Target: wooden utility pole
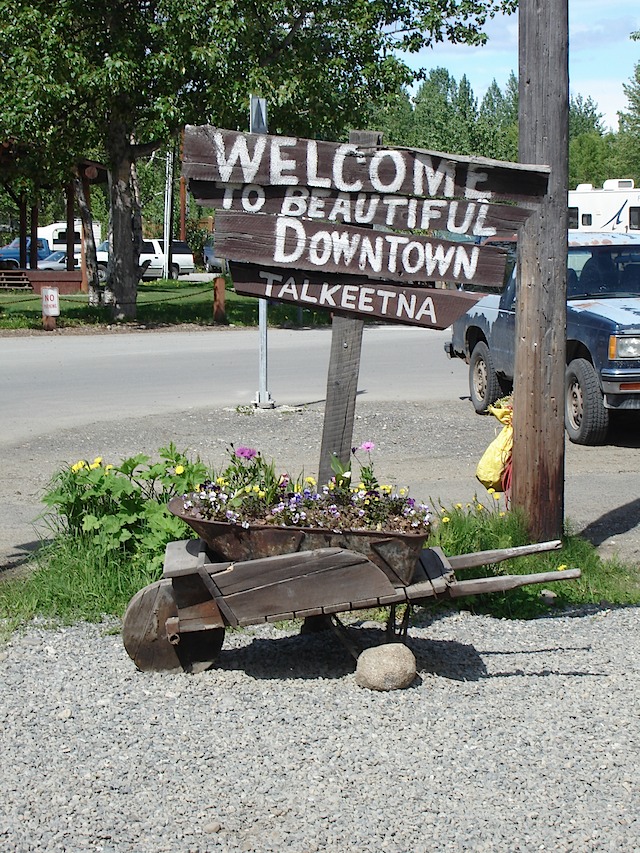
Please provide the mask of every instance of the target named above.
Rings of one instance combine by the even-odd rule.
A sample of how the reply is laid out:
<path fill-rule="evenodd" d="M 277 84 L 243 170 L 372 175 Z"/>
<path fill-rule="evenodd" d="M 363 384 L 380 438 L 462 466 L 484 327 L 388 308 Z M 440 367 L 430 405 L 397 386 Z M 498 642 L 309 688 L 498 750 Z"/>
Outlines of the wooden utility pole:
<path fill-rule="evenodd" d="M 521 162 L 551 166 L 548 192 L 539 208 L 524 225 L 519 242 L 514 393 L 513 506 L 522 508 L 528 517 L 531 535 L 540 540 L 555 539 L 562 535 L 564 511 L 564 374 L 565 367 L 568 152 L 568 0 L 521 0 L 519 10 L 519 156 Z"/>
<path fill-rule="evenodd" d="M 319 482 L 327 483 L 333 474 L 331 463 L 334 453 L 344 465 L 350 460 L 353 437 L 353 429 L 364 322 L 359 319 L 353 319 L 335 314 L 332 321 L 332 341 L 328 374 L 324 421 L 318 475 Z M 350 131 L 349 142 L 364 147 L 373 147 L 382 145 L 382 134 L 374 131 Z"/>

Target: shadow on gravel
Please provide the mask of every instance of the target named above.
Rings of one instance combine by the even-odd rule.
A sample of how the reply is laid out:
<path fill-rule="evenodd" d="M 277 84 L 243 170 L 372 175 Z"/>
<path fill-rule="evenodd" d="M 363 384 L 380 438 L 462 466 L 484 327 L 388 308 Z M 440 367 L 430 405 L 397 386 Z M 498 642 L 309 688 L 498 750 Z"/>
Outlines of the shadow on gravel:
<path fill-rule="evenodd" d="M 623 534 L 637 527 L 640 516 L 640 497 L 604 514 L 588 525 L 578 534 L 597 547 L 610 537 Z"/>
<path fill-rule="evenodd" d="M 255 638 L 250 645 L 238 649 L 222 650 L 214 668 L 230 671 L 241 670 L 251 677 L 262 679 L 298 679 L 341 678 L 355 671 L 355 661 L 347 650 L 331 632 L 320 632 L 312 634 L 291 636 L 274 639 Z M 452 641 L 435 641 L 426 639 L 414 638 L 409 635 L 407 644 L 416 656 L 418 675 L 431 674 L 457 681 L 475 681 L 487 676 L 487 670 L 480 656 L 472 646 Z M 384 630 L 359 628 L 349 630 L 349 637 L 361 650 L 384 643 Z"/>

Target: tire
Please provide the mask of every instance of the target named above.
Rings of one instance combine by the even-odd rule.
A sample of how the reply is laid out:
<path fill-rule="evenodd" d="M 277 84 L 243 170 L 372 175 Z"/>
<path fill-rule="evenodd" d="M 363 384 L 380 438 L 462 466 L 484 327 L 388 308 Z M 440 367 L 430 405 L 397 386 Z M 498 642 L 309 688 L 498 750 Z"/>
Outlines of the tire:
<path fill-rule="evenodd" d="M 502 396 L 502 390 L 495 370 L 491 353 L 485 341 L 480 341 L 475 346 L 471 354 L 469 366 L 469 386 L 471 400 L 477 413 L 485 413 L 488 406 L 494 402 Z"/>
<path fill-rule="evenodd" d="M 170 274 L 170 279 L 173 280 L 177 280 L 179 276 L 180 272 L 180 268 L 177 264 L 173 264 L 171 265 Z"/>
<path fill-rule="evenodd" d="M 565 427 L 570 440 L 574 443 L 584 445 L 597 445 L 602 443 L 606 437 L 609 421 L 609 411 L 604 407 L 603 397 L 595 370 L 590 362 L 581 357 L 570 362 L 565 373 Z"/>
<path fill-rule="evenodd" d="M 102 264 L 97 264 L 97 271 L 98 281 L 101 285 L 105 284 L 107 276 L 107 269 L 106 265 Z"/>

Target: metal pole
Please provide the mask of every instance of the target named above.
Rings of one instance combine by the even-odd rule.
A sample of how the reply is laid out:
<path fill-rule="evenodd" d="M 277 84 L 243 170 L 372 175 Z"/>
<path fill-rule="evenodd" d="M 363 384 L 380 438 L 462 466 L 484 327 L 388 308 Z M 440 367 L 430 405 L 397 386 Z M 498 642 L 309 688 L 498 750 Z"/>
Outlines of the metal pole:
<path fill-rule="evenodd" d="M 174 152 L 173 145 L 167 150 L 166 161 L 166 174 L 165 187 L 164 210 L 164 225 L 163 229 L 164 245 L 163 274 L 165 280 L 171 277 L 170 263 L 171 259 L 170 247 L 171 241 L 171 218 L 173 195 L 173 166 Z"/>
<path fill-rule="evenodd" d="M 275 407 L 275 402 L 271 397 L 267 388 L 268 359 L 267 338 L 267 328 L 268 324 L 266 299 L 259 299 L 259 388 L 254 402 L 255 406 L 262 408 L 271 408 Z M 250 132 L 267 134 L 267 121 L 266 100 L 251 94 L 250 99 Z"/>

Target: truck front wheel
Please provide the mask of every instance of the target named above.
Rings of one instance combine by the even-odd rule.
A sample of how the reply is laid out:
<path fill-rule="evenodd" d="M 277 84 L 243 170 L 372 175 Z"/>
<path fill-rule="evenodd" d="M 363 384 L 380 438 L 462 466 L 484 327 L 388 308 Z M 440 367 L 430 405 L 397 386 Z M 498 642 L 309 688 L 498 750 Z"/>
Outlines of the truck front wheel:
<path fill-rule="evenodd" d="M 488 406 L 501 396 L 501 387 L 495 370 L 491 353 L 485 341 L 480 341 L 475 346 L 471 354 L 469 365 L 469 384 L 471 400 L 477 413 L 485 413 Z"/>
<path fill-rule="evenodd" d="M 606 436 L 609 420 L 609 414 L 603 403 L 603 397 L 595 370 L 589 361 L 580 357 L 570 362 L 565 372 L 565 428 L 570 439 L 574 444 L 593 445 L 601 444 Z"/>

